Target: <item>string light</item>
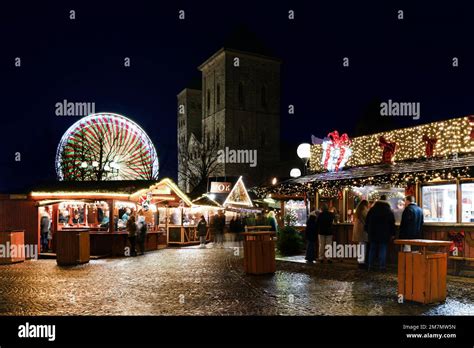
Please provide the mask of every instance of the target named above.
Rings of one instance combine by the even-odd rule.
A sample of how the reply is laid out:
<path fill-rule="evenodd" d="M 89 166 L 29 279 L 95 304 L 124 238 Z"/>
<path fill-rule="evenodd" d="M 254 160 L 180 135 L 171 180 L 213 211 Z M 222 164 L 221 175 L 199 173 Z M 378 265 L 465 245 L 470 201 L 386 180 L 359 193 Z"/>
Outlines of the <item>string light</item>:
<path fill-rule="evenodd" d="M 394 161 L 402 161 L 410 159 L 418 159 L 425 158 L 425 142 L 423 139 L 423 135 L 437 139 L 434 149 L 434 156 L 441 157 L 449 155 L 466 153 L 474 151 L 474 144 L 472 144 L 470 136 L 471 128 L 469 121 L 469 117 L 465 117 L 459 118 L 427 124 L 409 128 L 405 128 L 363 136 L 352 138 L 352 142 L 351 146 L 352 152 L 351 156 L 344 167 L 348 168 L 380 163 L 382 156 L 382 149 L 379 145 L 379 139 L 381 135 L 389 141 L 397 143 L 397 150 L 395 153 Z M 323 152 L 321 144 L 311 145 L 310 169 L 314 172 L 320 172 L 324 170 L 321 160 Z"/>

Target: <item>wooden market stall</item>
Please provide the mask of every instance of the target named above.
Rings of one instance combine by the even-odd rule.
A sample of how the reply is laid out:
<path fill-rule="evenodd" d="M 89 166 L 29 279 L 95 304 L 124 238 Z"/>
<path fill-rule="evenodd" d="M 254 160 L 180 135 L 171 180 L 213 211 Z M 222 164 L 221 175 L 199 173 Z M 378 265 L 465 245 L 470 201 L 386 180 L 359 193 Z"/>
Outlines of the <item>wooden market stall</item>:
<path fill-rule="evenodd" d="M 381 195 L 386 195 L 399 224 L 404 207 L 404 196 L 413 195 L 424 214 L 423 238 L 433 240 L 451 240 L 452 244 L 448 256 L 450 269 L 457 272 L 474 268 L 474 181 L 473 177 L 474 159 L 474 117 L 468 116 L 401 129 L 373 134 L 350 139 L 346 134 L 340 135 L 335 131 L 329 134 L 322 144 L 312 145 L 309 165 L 311 174 L 268 187 L 263 187 L 256 190 L 260 197 L 297 196 L 308 195 L 316 208 L 325 203 L 333 207 L 339 215 L 334 226 L 334 237 L 337 243 L 352 243 L 353 215 L 357 204 L 363 199 L 368 200 L 370 204 L 379 199 Z M 387 261 L 394 263 L 398 260 L 395 245 L 390 245 Z"/>
<path fill-rule="evenodd" d="M 55 255 L 59 246 L 57 238 L 60 233 L 70 231 L 88 231 L 91 256 L 123 256 L 129 244 L 126 222 L 130 215 L 140 215 L 147 225 L 146 251 L 155 250 L 168 246 L 169 234 L 176 228 L 192 229 L 181 222 L 173 220 L 174 212 L 192 207 L 191 201 L 170 179 L 166 178 L 160 181 L 107 181 L 95 182 L 91 181 L 77 182 L 59 181 L 36 189 L 28 195 L 0 195 L 0 230 L 23 229 L 25 242 L 36 246 L 41 251 L 41 229 L 46 227 L 50 232 L 42 254 Z"/>

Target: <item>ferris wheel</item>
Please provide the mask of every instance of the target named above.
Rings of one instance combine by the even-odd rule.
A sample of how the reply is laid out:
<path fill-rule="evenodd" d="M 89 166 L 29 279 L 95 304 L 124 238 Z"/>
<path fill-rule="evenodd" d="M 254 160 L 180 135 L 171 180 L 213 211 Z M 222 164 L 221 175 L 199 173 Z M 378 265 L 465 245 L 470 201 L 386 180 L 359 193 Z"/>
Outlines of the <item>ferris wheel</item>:
<path fill-rule="evenodd" d="M 59 180 L 77 181 L 88 180 L 150 180 L 158 178 L 159 166 L 157 153 L 151 140 L 141 127 L 131 120 L 121 115 L 112 113 L 97 113 L 84 117 L 75 123 L 65 132 L 58 146 L 56 154 L 56 171 Z"/>

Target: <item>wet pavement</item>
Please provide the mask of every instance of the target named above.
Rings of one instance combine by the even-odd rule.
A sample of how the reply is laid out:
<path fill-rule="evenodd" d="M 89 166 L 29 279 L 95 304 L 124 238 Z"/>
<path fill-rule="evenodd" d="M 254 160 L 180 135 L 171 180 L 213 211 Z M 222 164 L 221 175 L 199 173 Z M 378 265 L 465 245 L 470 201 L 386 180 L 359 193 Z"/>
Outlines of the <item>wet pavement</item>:
<path fill-rule="evenodd" d="M 474 315 L 474 279 L 454 277 L 448 277 L 448 297 L 445 303 L 430 305 L 397 302 L 397 278 L 395 273 L 368 273 L 347 262 L 341 263 L 308 265 L 295 262 L 277 261 L 277 271 L 274 275 L 256 276 L 245 275 L 243 271 L 242 249 L 234 248 L 229 243 L 225 249 L 214 248 L 200 249 L 196 247 L 172 248 L 155 251 L 139 257 L 93 260 L 88 264 L 72 267 L 58 267 L 55 260 L 28 261 L 20 264 L 0 266 L 0 315 Z"/>

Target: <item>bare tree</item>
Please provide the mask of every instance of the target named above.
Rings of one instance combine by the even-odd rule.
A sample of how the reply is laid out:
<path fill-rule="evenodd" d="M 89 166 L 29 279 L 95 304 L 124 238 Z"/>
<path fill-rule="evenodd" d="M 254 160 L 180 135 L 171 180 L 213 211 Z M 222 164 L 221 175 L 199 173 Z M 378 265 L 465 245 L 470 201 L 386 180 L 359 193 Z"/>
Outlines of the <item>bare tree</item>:
<path fill-rule="evenodd" d="M 212 141 L 204 145 L 200 143 L 193 144 L 189 144 L 186 151 L 181 151 L 179 154 L 182 165 L 178 167 L 178 174 L 189 186 L 189 191 L 196 193 L 204 193 L 207 189 L 207 178 L 218 175 L 222 167 L 222 163 L 219 162 L 218 149 L 219 151 L 219 145 L 216 141 Z"/>

